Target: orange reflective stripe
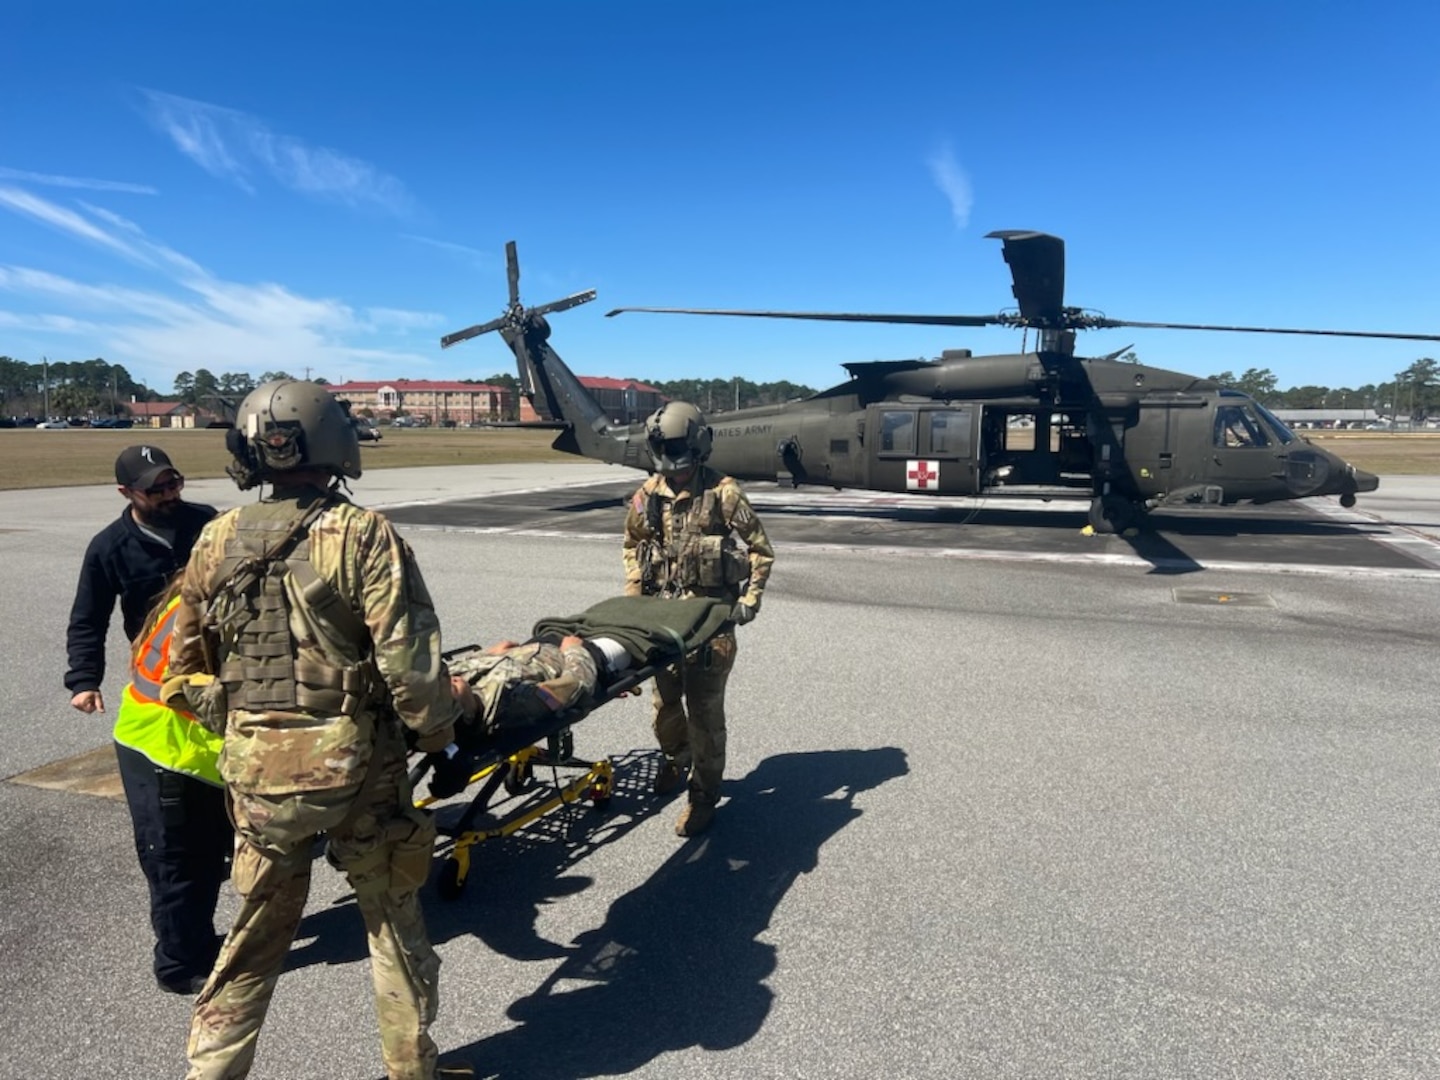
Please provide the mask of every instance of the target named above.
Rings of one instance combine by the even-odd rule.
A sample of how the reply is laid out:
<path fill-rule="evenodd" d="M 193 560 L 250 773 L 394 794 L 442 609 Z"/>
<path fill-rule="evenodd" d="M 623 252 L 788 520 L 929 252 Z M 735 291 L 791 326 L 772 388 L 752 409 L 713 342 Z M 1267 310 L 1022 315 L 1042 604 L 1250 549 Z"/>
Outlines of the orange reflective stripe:
<path fill-rule="evenodd" d="M 165 679 L 171 642 L 180 600 L 178 596 L 171 601 L 145 641 L 135 650 L 132 677 L 132 682 L 137 696 L 144 700 L 159 702 L 162 683 Z"/>

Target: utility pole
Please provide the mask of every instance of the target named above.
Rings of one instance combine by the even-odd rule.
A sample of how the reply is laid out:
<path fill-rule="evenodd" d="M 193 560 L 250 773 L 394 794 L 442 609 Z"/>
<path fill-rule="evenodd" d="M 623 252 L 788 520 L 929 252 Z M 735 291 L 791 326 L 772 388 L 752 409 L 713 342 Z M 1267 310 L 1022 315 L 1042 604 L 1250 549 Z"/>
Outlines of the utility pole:
<path fill-rule="evenodd" d="M 734 379 L 734 407 L 737 411 L 740 407 L 740 401 L 739 378 L 737 375 Z"/>
<path fill-rule="evenodd" d="M 43 408 L 44 414 L 43 419 L 48 422 L 50 418 L 49 389 L 48 384 L 48 357 L 42 356 L 42 368 L 43 372 L 42 383 Z"/>

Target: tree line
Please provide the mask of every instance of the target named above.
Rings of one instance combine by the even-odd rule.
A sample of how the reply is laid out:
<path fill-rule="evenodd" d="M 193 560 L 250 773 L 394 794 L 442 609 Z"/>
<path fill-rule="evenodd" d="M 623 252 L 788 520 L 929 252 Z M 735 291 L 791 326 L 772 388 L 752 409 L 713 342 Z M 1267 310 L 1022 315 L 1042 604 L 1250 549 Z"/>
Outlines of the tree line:
<path fill-rule="evenodd" d="M 133 378 L 124 366 L 102 359 L 31 363 L 0 355 L 0 415 L 37 416 L 48 415 L 127 415 L 130 401 L 168 401 L 212 408 L 218 398 L 235 402 L 264 381 L 292 377 L 284 370 L 266 371 L 255 377 L 246 372 L 214 373 L 204 368 L 179 373 L 170 392 L 161 392 Z M 1280 390 L 1276 376 L 1267 368 L 1249 368 L 1239 375 L 1227 370 L 1208 376 L 1221 385 L 1243 391 L 1270 408 L 1369 408 L 1385 416 L 1407 415 L 1419 418 L 1440 414 L 1440 362 L 1422 357 L 1388 381 L 1341 387 L 1302 385 Z M 708 413 L 779 403 L 813 395 L 814 388 L 784 380 L 759 383 L 738 376 L 726 379 L 643 380 L 668 398 L 692 402 Z M 481 381 L 517 391 L 515 375 L 498 372 Z M 1123 359 L 1139 363 L 1136 353 L 1128 352 Z M 327 383 L 322 376 L 313 381 Z"/>
<path fill-rule="evenodd" d="M 1417 420 L 1440 413 L 1440 365 L 1432 358 L 1420 358 L 1389 381 L 1334 388 L 1317 385 L 1297 386 L 1282 390 L 1278 388 L 1276 376 L 1267 368 L 1250 368 L 1238 377 L 1231 371 L 1223 371 L 1208 377 L 1222 385 L 1245 392 L 1269 408 L 1343 409 L 1370 409 L 1384 416 L 1410 416 Z"/>
<path fill-rule="evenodd" d="M 708 414 L 761 405 L 777 404 L 813 395 L 816 391 L 810 387 L 785 380 L 758 383 L 737 376 L 729 379 L 680 379 L 663 381 L 640 380 L 656 388 L 664 397 L 693 403 Z"/>
<path fill-rule="evenodd" d="M 266 371 L 256 378 L 247 373 L 224 373 L 218 376 L 204 368 L 177 374 L 172 392 L 163 393 L 132 377 L 124 366 L 100 359 L 31 363 L 0 355 L 0 416 L 127 416 L 129 403 L 164 401 L 211 407 L 218 397 L 236 401 L 263 382 L 292 376 L 283 371 Z"/>

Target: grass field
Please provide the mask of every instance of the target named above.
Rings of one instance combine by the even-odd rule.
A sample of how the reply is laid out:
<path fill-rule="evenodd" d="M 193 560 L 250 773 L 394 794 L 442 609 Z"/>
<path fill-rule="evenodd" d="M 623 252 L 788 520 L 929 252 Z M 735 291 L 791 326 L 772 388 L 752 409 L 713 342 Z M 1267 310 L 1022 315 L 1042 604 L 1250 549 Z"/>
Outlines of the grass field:
<path fill-rule="evenodd" d="M 146 441 L 165 450 L 189 479 L 220 477 L 231 458 L 225 447 L 225 430 L 141 429 L 119 430 L 89 429 L 43 430 L 27 429 L 0 429 L 0 490 L 114 483 L 114 460 L 124 447 Z M 362 467 L 366 470 L 413 466 L 492 464 L 578 460 L 549 448 L 557 432 L 545 430 L 497 429 L 387 429 L 381 442 L 362 444 Z"/>
<path fill-rule="evenodd" d="M 186 476 L 197 479 L 222 476 L 229 459 L 223 430 L 73 430 L 0 429 L 0 490 L 112 483 L 114 460 L 123 447 L 147 440 L 167 451 Z M 548 448 L 556 432 L 515 429 L 387 429 L 381 442 L 362 444 L 362 467 L 367 470 L 396 467 L 558 461 L 577 460 Z M 1309 432 L 1311 440 L 1363 469 L 1382 475 L 1440 475 L 1440 433 Z"/>

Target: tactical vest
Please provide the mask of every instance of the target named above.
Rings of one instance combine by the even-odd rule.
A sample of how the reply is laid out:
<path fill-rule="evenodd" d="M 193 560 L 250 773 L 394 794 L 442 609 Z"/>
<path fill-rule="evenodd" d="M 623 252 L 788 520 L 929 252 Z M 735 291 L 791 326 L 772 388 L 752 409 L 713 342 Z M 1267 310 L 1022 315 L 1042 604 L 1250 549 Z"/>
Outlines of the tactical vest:
<path fill-rule="evenodd" d="M 206 624 L 218 646 L 216 676 L 225 687 L 229 709 L 256 712 L 299 712 L 353 717 L 382 693 L 368 663 L 346 666 L 332 661 L 328 641 L 367 641 L 369 631 L 334 589 L 316 573 L 309 561 L 309 527 L 333 502 L 322 498 L 298 513 L 293 502 L 255 503 L 238 510 L 235 535 L 226 542 L 225 556 L 212 578 Z M 292 605 L 304 609 L 306 621 L 320 631 L 312 649 L 320 658 L 301 659 L 293 631 Z"/>
<path fill-rule="evenodd" d="M 191 714 L 169 708 L 161 702 L 161 688 L 167 673 L 171 639 L 180 600 L 177 596 L 169 605 L 159 621 L 136 650 L 131 682 L 124 688 L 113 731 L 114 741 L 143 755 L 154 764 L 170 771 L 183 773 L 217 786 L 223 784 L 216 763 L 223 740 L 200 725 Z"/>
<path fill-rule="evenodd" d="M 672 598 L 683 594 L 737 599 L 750 571 L 749 560 L 735 540 L 725 519 L 721 500 L 715 486 L 709 486 L 702 492 L 691 496 L 687 510 L 677 520 L 672 499 L 671 530 L 666 529 L 665 499 L 653 490 L 646 491 L 644 513 L 650 537 L 637 545 L 637 557 L 641 570 L 642 593 Z"/>

